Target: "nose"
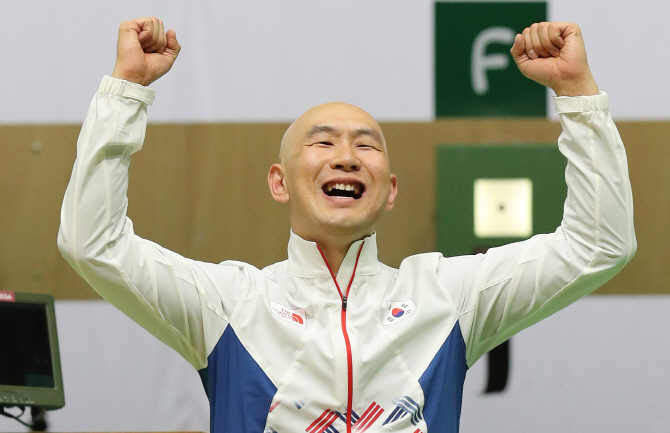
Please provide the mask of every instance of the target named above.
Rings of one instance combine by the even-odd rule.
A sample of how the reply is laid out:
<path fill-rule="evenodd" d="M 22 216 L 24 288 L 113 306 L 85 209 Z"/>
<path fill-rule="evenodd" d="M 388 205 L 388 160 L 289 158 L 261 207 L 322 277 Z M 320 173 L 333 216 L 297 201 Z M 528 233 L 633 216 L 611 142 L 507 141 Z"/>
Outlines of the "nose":
<path fill-rule="evenodd" d="M 336 152 L 331 162 L 331 168 L 346 171 L 346 172 L 353 171 L 357 171 L 360 167 L 360 162 L 354 151 L 353 147 L 348 144 L 342 144 L 336 147 Z"/>

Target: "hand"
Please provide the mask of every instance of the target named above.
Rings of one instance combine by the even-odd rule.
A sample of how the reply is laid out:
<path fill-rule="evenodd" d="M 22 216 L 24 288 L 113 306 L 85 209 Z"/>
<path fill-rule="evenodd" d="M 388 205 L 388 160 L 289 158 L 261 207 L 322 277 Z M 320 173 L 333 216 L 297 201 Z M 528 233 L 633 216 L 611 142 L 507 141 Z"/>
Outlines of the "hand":
<path fill-rule="evenodd" d="M 522 34 L 518 34 L 510 51 L 519 69 L 523 75 L 541 84 L 553 89 L 558 96 L 573 96 L 598 94 L 599 90 L 587 63 L 586 52 L 581 32 L 578 26 L 572 23 L 551 23 L 543 22 L 534 24 L 524 30 Z"/>
<path fill-rule="evenodd" d="M 175 31 L 171 29 L 165 32 L 162 21 L 155 17 L 146 17 L 123 22 L 120 26 L 118 39 L 116 64 L 111 77 L 123 79 L 146 86 L 159 78 L 170 70 L 176 59 L 181 48 L 177 41 Z"/>

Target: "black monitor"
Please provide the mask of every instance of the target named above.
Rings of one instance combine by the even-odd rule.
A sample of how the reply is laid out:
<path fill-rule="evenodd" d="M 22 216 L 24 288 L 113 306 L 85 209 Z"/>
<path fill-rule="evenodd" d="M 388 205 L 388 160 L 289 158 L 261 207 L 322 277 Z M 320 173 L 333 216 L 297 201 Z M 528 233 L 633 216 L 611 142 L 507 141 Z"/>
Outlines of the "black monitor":
<path fill-rule="evenodd" d="M 33 406 L 48 409 L 57 409 L 64 406 L 64 395 L 53 296 L 44 294 L 24 293 L 0 291 L 0 407 L 25 406 Z"/>

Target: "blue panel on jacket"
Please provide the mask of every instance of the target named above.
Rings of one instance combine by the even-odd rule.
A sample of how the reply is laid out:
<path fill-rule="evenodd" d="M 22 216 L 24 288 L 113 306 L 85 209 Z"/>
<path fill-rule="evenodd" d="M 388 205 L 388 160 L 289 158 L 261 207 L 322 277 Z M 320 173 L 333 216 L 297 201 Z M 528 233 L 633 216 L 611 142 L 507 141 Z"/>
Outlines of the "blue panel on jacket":
<path fill-rule="evenodd" d="M 419 380 L 425 397 L 423 412 L 424 417 L 429 433 L 457 433 L 459 429 L 464 379 L 467 369 L 465 344 L 458 321 L 452 331 L 428 367 Z"/>
<path fill-rule="evenodd" d="M 207 385 L 206 389 L 210 402 L 210 427 L 212 433 L 226 433 L 230 432 L 243 433 L 254 433 L 263 432 L 271 403 L 277 389 L 260 367 L 243 346 L 232 328 L 228 326 L 214 349 L 208 358 L 207 372 L 201 370 L 201 377 L 207 377 Z"/>

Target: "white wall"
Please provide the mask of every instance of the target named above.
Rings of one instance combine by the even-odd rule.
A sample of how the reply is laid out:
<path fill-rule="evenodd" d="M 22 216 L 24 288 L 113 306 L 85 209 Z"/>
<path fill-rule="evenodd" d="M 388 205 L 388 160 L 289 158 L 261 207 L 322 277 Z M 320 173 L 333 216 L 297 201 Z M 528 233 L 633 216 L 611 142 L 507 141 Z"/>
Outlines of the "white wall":
<path fill-rule="evenodd" d="M 476 363 L 467 375 L 461 424 L 462 432 L 535 433 L 591 432 L 596 433 L 668 433 L 670 424 L 670 413 L 667 409 L 670 401 L 670 315 L 670 296 L 609 296 L 588 297 L 513 337 L 511 341 L 511 367 L 508 388 L 504 394 L 484 396 L 486 361 Z"/>
<path fill-rule="evenodd" d="M 461 426 L 462 432 L 530 433 L 599 432 L 616 433 L 667 433 L 670 417 L 667 407 L 670 400 L 670 315 L 670 296 L 590 296 L 511 338 L 511 372 L 507 391 L 499 395 L 481 395 L 485 385 L 486 358 L 482 358 L 467 374 Z M 67 404 L 63 409 L 47 413 L 51 431 L 164 431 L 209 430 L 207 401 L 197 373 L 179 356 L 103 301 L 58 301 L 56 307 Z M 0 417 L 0 431 L 28 431 L 16 422 Z"/>
<path fill-rule="evenodd" d="M 380 120 L 431 120 L 433 116 L 433 2 L 429 0 L 332 0 L 316 2 L 305 0 L 190 1 L 164 0 L 139 1 L 133 0 L 106 1 L 76 0 L 49 2 L 35 0 L 3 0 L 0 4 L 0 40 L 3 46 L 0 61 L 0 123 L 81 123 L 89 101 L 102 75 L 111 73 L 114 64 L 116 35 L 120 21 L 139 16 L 156 15 L 175 30 L 184 49 L 173 70 L 153 86 L 160 93 L 149 114 L 153 122 L 252 121 L 292 120 L 312 105 L 332 100 L 344 100 L 364 107 Z M 590 63 L 601 88 L 609 92 L 613 113 L 617 119 L 670 119 L 668 75 L 670 61 L 665 44 L 665 17 L 670 16 L 670 3 L 662 0 L 555 0 L 549 2 L 549 19 L 573 21 L 581 25 L 586 39 Z"/>

